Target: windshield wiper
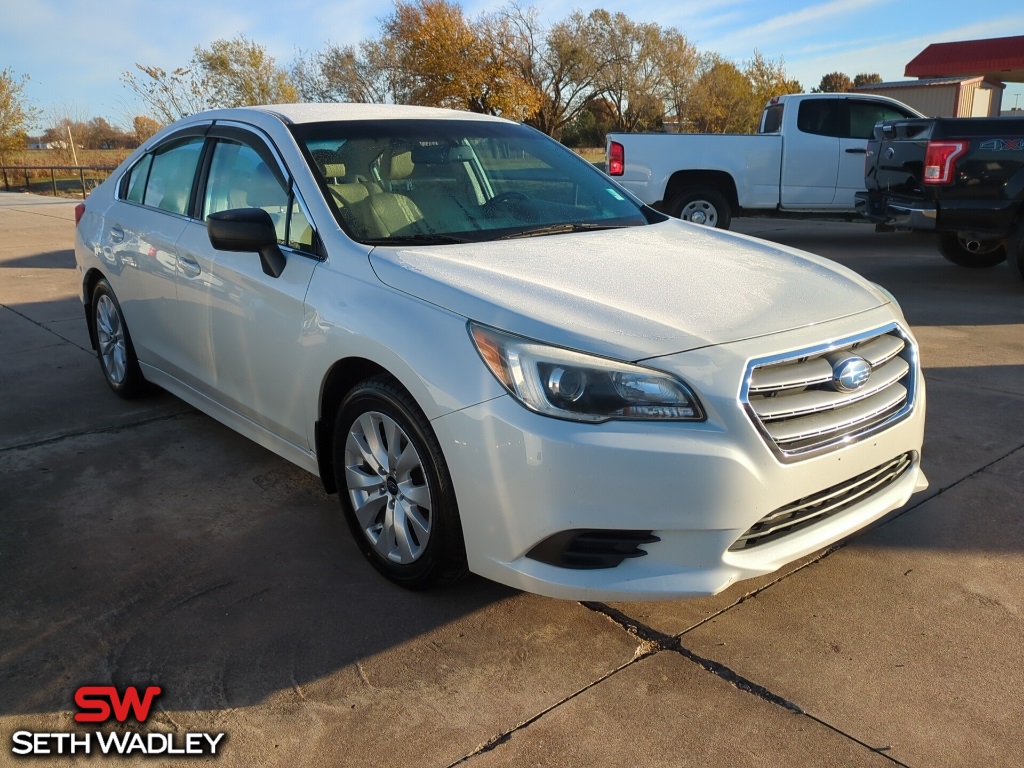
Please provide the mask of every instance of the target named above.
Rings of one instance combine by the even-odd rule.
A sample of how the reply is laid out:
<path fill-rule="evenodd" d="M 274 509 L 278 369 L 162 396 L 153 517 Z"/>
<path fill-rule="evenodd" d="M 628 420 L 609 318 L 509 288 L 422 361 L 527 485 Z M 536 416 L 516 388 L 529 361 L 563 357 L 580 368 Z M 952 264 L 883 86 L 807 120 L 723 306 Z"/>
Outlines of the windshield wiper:
<path fill-rule="evenodd" d="M 419 233 L 421 234 L 399 235 L 382 238 L 376 238 L 364 239 L 362 242 L 366 244 L 375 245 L 418 244 L 441 244 L 464 243 L 475 242 L 475 240 L 446 234 L 439 234 Z"/>
<path fill-rule="evenodd" d="M 626 228 L 630 226 L 636 226 L 640 224 L 609 224 L 577 222 L 575 223 L 562 223 L 535 227 L 504 235 L 498 238 L 499 240 L 523 238 L 579 232 Z"/>

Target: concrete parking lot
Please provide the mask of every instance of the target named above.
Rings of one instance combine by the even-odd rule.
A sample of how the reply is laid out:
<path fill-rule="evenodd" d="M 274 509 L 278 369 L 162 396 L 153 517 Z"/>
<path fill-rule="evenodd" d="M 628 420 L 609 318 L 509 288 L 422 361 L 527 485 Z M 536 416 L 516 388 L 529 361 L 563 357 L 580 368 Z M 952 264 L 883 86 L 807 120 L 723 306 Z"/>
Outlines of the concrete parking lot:
<path fill-rule="evenodd" d="M 926 237 L 877 233 L 862 223 L 740 219 L 734 229 L 833 257 L 881 284 L 898 297 L 919 340 L 928 386 L 928 423 L 923 466 L 932 486 L 878 527 L 766 578 L 740 584 L 710 599 L 656 603 L 579 604 L 527 595 L 474 577 L 452 589 L 415 595 L 388 584 L 364 563 L 347 533 L 336 498 L 324 495 L 317 480 L 164 393 L 128 404 L 109 393 L 89 345 L 73 267 L 73 202 L 0 192 L 0 736 L 0 765 L 25 764 L 11 749 L 14 732 L 85 732 L 73 722 L 75 689 L 83 685 L 159 685 L 163 691 L 143 731 L 227 733 L 216 762 L 223 765 L 318 766 L 1001 766 L 1024 765 L 1024 502 L 1024 286 L 1006 266 L 972 272 L 946 264 Z M 85 765 L 113 759 L 94 754 L 35 759 L 34 764 Z M 155 764 L 187 765 L 188 758 L 165 758 Z"/>

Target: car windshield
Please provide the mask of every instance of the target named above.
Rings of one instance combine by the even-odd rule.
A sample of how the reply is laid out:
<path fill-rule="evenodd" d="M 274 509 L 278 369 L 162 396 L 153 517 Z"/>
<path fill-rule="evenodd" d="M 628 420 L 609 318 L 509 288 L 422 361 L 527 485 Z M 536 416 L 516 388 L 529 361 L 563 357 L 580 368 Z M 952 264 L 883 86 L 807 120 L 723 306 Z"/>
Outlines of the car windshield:
<path fill-rule="evenodd" d="M 291 126 L 341 226 L 356 240 L 369 244 L 417 245 L 551 235 L 577 231 L 647 224 L 645 210 L 590 164 L 538 131 L 516 124 L 471 120 L 390 120 L 369 122 L 344 121 Z"/>

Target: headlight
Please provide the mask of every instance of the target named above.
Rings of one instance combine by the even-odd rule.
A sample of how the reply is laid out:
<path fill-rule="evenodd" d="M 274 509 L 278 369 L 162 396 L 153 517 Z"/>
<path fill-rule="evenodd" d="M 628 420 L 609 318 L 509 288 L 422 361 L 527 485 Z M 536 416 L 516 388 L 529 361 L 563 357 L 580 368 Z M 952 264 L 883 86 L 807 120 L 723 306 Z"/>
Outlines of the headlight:
<path fill-rule="evenodd" d="M 614 419 L 627 420 L 704 420 L 704 414 L 695 396 L 685 384 L 669 374 L 635 365 L 563 349 L 471 323 L 470 334 L 485 364 L 502 385 L 524 406 L 539 413 L 558 418 L 588 422 L 600 422 Z"/>

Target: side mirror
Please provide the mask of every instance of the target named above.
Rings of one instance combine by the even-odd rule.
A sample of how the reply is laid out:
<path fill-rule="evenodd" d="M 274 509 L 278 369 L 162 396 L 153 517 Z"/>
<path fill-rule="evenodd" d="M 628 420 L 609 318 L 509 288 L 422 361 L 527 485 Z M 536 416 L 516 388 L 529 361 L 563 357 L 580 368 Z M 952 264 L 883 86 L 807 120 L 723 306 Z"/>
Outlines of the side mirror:
<path fill-rule="evenodd" d="M 272 219 L 266 211 L 258 208 L 243 208 L 223 211 L 211 214 L 207 218 L 208 236 L 213 247 L 219 250 L 233 252 L 255 252 L 259 254 L 263 271 L 269 276 L 276 278 L 282 274 L 287 262 L 277 242 L 277 235 Z"/>

